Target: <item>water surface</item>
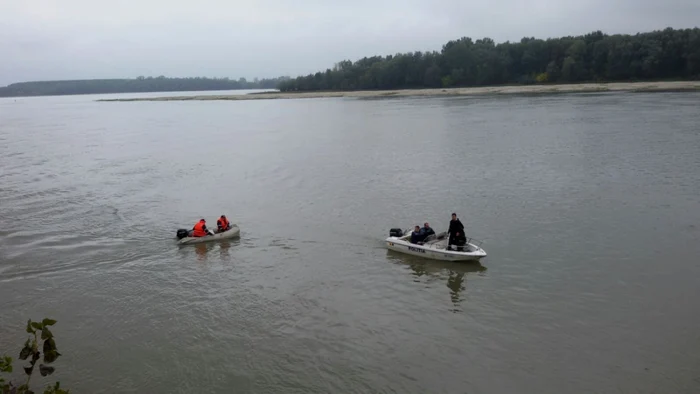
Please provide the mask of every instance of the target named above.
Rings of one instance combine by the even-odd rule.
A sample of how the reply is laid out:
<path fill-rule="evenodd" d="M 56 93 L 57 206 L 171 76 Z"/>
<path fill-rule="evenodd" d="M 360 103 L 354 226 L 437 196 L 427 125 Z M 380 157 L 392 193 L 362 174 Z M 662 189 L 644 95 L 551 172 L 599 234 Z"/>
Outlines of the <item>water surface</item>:
<path fill-rule="evenodd" d="M 698 257 L 700 253 L 700 114 L 698 93 L 658 93 L 454 98 L 334 99 L 102 103 L 89 96 L 2 99 L 0 108 L 0 350 L 13 354 L 22 346 L 25 320 L 53 317 L 60 357 L 53 377 L 76 392 L 248 392 L 547 393 L 574 392 L 695 393 L 700 391 L 700 300 Z M 470 235 L 482 241 L 489 256 L 479 264 L 433 262 L 386 250 L 382 242 L 391 228 L 430 222 L 437 232 L 446 230 L 451 212 L 457 212 Z M 241 240 L 184 247 L 174 245 L 175 231 L 205 217 L 211 225 L 222 212 L 242 228 Z"/>

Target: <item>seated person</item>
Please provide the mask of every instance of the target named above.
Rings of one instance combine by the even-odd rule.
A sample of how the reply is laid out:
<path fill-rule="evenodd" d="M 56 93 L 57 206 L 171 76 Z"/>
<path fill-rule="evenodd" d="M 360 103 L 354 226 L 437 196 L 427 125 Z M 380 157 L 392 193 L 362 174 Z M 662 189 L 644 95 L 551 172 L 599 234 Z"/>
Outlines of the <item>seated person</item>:
<path fill-rule="evenodd" d="M 217 232 L 223 232 L 228 230 L 232 227 L 231 226 L 225 215 L 221 215 L 221 216 L 217 221 Z"/>
<path fill-rule="evenodd" d="M 420 228 L 417 224 L 414 228 L 414 230 L 411 234 L 411 241 L 409 242 L 416 244 L 420 243 L 424 238 L 420 231 Z"/>
<path fill-rule="evenodd" d="M 200 219 L 200 221 L 194 225 L 194 226 L 192 230 L 192 237 L 202 237 L 214 234 L 206 227 L 206 223 L 205 219 Z"/>
<path fill-rule="evenodd" d="M 429 226 L 429 223 L 425 222 L 423 228 L 421 228 L 420 233 L 425 241 L 429 240 L 429 237 L 435 234 L 434 230 Z"/>

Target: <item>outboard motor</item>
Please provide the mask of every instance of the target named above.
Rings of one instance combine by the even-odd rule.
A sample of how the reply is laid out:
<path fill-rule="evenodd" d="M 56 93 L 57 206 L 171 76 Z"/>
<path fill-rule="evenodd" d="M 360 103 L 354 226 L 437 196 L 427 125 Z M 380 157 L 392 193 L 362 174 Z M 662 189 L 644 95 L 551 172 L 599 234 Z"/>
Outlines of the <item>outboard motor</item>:
<path fill-rule="evenodd" d="M 400 237 L 404 235 L 402 229 L 398 228 L 394 228 L 390 229 L 390 236 L 395 237 Z"/>
<path fill-rule="evenodd" d="M 188 236 L 189 234 L 189 230 L 185 229 L 178 229 L 176 235 L 178 239 L 179 240 L 184 238 Z"/>

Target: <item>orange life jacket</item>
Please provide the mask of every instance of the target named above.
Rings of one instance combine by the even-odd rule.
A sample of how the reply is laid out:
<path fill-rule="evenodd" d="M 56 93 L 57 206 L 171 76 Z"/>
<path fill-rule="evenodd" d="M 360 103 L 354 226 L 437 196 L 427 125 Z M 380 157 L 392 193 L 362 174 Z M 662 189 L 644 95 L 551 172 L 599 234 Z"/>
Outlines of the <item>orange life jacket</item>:
<path fill-rule="evenodd" d="M 192 236 L 195 237 L 202 237 L 207 235 L 207 233 L 204 229 L 205 225 L 205 220 L 201 220 L 197 223 L 196 223 L 193 229 L 193 233 Z"/>
<path fill-rule="evenodd" d="M 227 218 L 221 217 L 217 220 L 217 223 L 218 227 L 225 230 L 228 229 L 229 225 L 229 220 L 228 222 Z"/>

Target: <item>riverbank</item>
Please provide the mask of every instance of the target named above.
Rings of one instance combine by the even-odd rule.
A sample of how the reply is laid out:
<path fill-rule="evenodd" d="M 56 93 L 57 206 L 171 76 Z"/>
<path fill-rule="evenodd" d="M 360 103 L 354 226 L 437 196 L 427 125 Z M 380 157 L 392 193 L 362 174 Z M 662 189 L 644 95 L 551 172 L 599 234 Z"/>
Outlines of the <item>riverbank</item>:
<path fill-rule="evenodd" d="M 197 100 L 250 100 L 273 99 L 323 98 L 338 97 L 353 97 L 360 98 L 397 96 L 401 97 L 422 96 L 461 96 L 499 94 L 541 94 L 564 93 L 617 92 L 663 92 L 700 91 L 700 81 L 675 81 L 671 82 L 602 83 L 539 85 L 505 86 L 458 88 L 384 90 L 368 91 L 332 91 L 259 93 L 242 95 L 173 96 L 167 96 L 144 98 L 101 99 L 96 101 L 128 102 L 133 101 L 174 101 Z"/>

